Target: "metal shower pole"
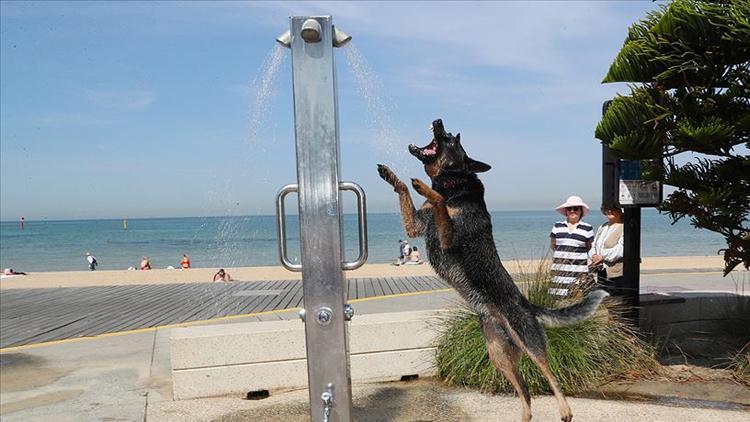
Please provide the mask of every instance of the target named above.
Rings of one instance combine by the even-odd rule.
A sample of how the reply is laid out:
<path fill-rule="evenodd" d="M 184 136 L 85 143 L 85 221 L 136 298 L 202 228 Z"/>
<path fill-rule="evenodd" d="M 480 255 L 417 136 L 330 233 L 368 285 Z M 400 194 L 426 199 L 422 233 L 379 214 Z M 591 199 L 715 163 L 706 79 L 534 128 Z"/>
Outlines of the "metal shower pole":
<path fill-rule="evenodd" d="M 346 303 L 346 281 L 343 271 L 357 268 L 365 262 L 367 257 L 365 207 L 364 191 L 352 182 L 340 182 L 339 141 L 333 47 L 343 45 L 351 37 L 333 27 L 331 16 L 316 17 L 290 17 L 290 29 L 276 40 L 291 49 L 298 184 L 284 186 L 277 197 L 277 213 L 279 237 L 279 250 L 282 263 L 288 269 L 302 272 L 304 309 L 301 315 L 305 323 L 311 421 L 352 421 L 350 365 L 345 320 L 350 319 L 353 313 Z M 358 196 L 360 254 L 355 262 L 344 262 L 341 226 L 340 190 L 351 190 Z M 293 191 L 298 191 L 301 258 L 301 264 L 293 264 L 287 258 L 284 219 L 284 196 Z"/>

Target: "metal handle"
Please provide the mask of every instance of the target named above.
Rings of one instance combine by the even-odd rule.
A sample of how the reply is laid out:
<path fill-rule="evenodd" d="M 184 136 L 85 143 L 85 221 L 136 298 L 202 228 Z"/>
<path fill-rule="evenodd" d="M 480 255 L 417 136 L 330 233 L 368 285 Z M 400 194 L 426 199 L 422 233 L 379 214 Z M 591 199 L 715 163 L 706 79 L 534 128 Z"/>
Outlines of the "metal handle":
<path fill-rule="evenodd" d="M 358 211 L 359 250 L 359 257 L 353 262 L 342 262 L 342 270 L 353 270 L 362 266 L 366 261 L 368 256 L 367 235 L 366 206 L 366 199 L 364 190 L 360 186 L 353 182 L 339 182 L 339 190 L 348 190 L 354 192 L 357 197 Z"/>
<path fill-rule="evenodd" d="M 298 184 L 289 184 L 282 187 L 278 193 L 276 199 L 277 223 L 277 233 L 279 241 L 279 257 L 283 266 L 290 271 L 298 272 L 302 272 L 302 264 L 293 264 L 287 257 L 287 248 L 286 233 L 285 216 L 284 199 L 286 195 L 292 192 L 298 192 Z"/>
<path fill-rule="evenodd" d="M 360 186 L 353 182 L 339 182 L 339 190 L 346 190 L 354 192 L 357 198 L 358 218 L 359 248 L 359 255 L 355 261 L 351 262 L 342 262 L 342 270 L 353 270 L 359 268 L 366 262 L 368 255 L 366 209 L 366 197 L 364 191 Z M 298 272 L 302 272 L 302 264 L 295 264 L 290 261 L 287 256 L 287 247 L 284 198 L 290 193 L 299 191 L 298 184 L 289 184 L 282 187 L 278 193 L 276 199 L 277 225 L 277 233 L 279 241 L 279 257 L 282 264 L 285 268 L 291 271 Z"/>

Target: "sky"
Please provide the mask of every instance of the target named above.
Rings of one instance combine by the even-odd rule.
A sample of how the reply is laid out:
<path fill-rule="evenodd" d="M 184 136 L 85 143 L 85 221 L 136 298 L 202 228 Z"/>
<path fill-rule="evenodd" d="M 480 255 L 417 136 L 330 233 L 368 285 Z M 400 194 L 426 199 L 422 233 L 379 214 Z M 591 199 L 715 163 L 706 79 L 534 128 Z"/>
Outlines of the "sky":
<path fill-rule="evenodd" d="M 601 202 L 601 145 L 593 136 L 603 101 L 630 90 L 625 84 L 600 84 L 632 24 L 660 6 L 650 1 L 406 2 L 29 2 L 1 1 L 0 6 L 0 220 L 167 217 L 274 214 L 276 193 L 284 184 L 296 182 L 290 51 L 277 46 L 274 39 L 289 27 L 289 16 L 332 15 L 334 24 L 354 38 L 348 46 L 335 50 L 342 180 L 354 181 L 365 188 L 369 212 L 397 212 L 397 196 L 377 175 L 376 164 L 387 163 L 403 179 L 425 176 L 421 165 L 406 152 L 408 144 L 426 145 L 430 139 L 429 122 L 441 117 L 448 131 L 460 134 L 468 155 L 493 167 L 481 176 L 491 211 L 553 209 L 570 195 L 580 195 L 594 209 Z M 347 211 L 355 203 L 344 194 Z"/>

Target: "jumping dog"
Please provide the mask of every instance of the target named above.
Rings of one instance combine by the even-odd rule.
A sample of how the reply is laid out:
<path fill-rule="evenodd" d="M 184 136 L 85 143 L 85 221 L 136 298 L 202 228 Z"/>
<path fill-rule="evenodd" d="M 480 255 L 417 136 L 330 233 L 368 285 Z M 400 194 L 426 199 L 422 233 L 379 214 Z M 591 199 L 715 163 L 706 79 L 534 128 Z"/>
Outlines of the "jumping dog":
<path fill-rule="evenodd" d="M 398 195 L 403 222 L 407 235 L 411 237 L 424 236 L 430 264 L 437 274 L 451 285 L 478 313 L 489 357 L 493 364 L 514 387 L 521 400 L 523 408 L 522 421 L 531 420 L 530 397 L 527 386 L 518 369 L 519 360 L 525 352 L 546 377 L 557 401 L 562 422 L 572 421 L 572 412 L 548 364 L 546 335 L 542 325 L 550 327 L 574 324 L 592 316 L 600 303 L 608 294 L 602 290 L 596 290 L 574 305 L 559 309 L 546 309 L 533 305 L 523 296 L 502 264 L 495 247 L 490 216 L 484 200 L 484 187 L 476 174 L 490 170 L 490 166 L 469 157 L 461 145 L 459 135 L 447 134 L 440 119 L 432 123 L 433 140 L 423 148 L 409 144 L 409 152 L 423 163 L 427 175 L 431 181 L 431 187 L 417 179 L 411 179 L 412 187 L 427 200 L 419 210 L 415 209 L 407 187 L 386 165 L 378 164 L 379 176 L 392 186 Z"/>

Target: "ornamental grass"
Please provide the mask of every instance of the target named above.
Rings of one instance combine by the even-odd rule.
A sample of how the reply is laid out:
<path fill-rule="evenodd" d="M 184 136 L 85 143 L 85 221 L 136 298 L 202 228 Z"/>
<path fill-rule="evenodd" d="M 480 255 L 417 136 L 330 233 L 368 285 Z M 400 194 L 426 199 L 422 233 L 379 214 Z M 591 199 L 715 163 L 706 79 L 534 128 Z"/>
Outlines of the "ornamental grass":
<path fill-rule="evenodd" d="M 732 360 L 728 368 L 732 373 L 733 377 L 739 382 L 749 387 L 750 387 L 750 342 L 748 342 L 735 356 Z"/>
<path fill-rule="evenodd" d="M 588 392 L 603 384 L 617 379 L 643 377 L 654 373 L 659 368 L 654 348 L 639 337 L 637 331 L 622 318 L 623 305 L 618 301 L 608 297 L 592 318 L 575 325 L 545 329 L 548 341 L 548 354 L 550 367 L 564 391 L 573 394 Z M 516 392 L 513 388 L 495 368 L 489 360 L 480 326 L 479 316 L 473 311 L 465 307 L 450 312 L 438 321 L 436 328 L 440 333 L 436 345 L 436 370 L 438 378 L 449 384 L 476 388 L 483 392 Z M 536 272 L 530 276 L 522 274 L 519 278 L 519 286 L 530 302 L 543 307 L 556 307 L 567 306 L 570 302 L 557 299 L 547 293 L 550 278 L 547 263 L 543 260 Z M 552 392 L 545 378 L 526 355 L 520 362 L 520 371 L 532 394 Z M 591 287 L 582 287 L 580 294 L 585 294 Z"/>

